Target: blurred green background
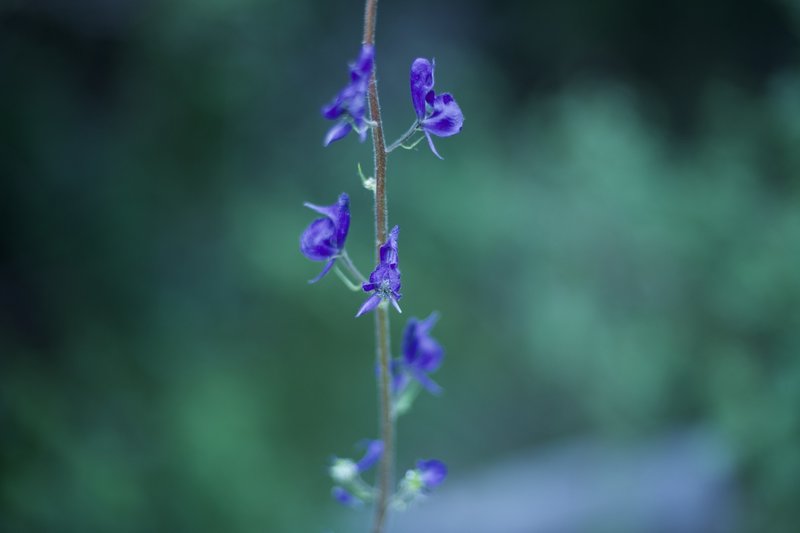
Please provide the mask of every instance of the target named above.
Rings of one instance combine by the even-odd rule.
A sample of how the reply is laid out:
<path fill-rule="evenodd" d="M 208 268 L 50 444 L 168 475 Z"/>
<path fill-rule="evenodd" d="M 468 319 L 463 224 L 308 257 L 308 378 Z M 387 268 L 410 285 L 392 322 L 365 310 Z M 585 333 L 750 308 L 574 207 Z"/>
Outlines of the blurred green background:
<path fill-rule="evenodd" d="M 348 513 L 331 502 L 325 466 L 331 454 L 345 455 L 376 430 L 372 319 L 352 319 L 362 300 L 331 276 L 314 286 L 305 283 L 320 270 L 298 252 L 298 236 L 314 215 L 301 203 L 331 204 L 342 190 L 351 194 L 353 221 L 347 249 L 363 271 L 371 269 L 371 200 L 356 176 L 356 162 L 370 168 L 370 148 L 351 137 L 324 150 L 320 143 L 329 125 L 318 112 L 341 87 L 360 44 L 362 2 L 246 0 L 4 1 L 0 15 L 0 531 L 340 531 Z M 415 56 L 436 57 L 436 90 L 453 92 L 467 117 L 462 134 L 437 141 L 442 163 L 422 143 L 416 152 L 392 153 L 389 164 L 390 221 L 402 226 L 403 317 L 391 317 L 395 351 L 406 316 L 443 315 L 435 332 L 448 354 L 437 379 L 447 390 L 441 398 L 423 397 L 399 425 L 400 466 L 426 456 L 448 461 L 452 487 L 468 472 L 512 454 L 587 438 L 620 443 L 641 442 L 677 428 L 701 426 L 720 436 L 734 458 L 738 531 L 792 531 L 800 519 L 800 8 L 790 1 L 464 1 L 383 0 L 379 11 L 377 61 L 387 137 L 397 138 L 413 120 L 406 76 Z"/>

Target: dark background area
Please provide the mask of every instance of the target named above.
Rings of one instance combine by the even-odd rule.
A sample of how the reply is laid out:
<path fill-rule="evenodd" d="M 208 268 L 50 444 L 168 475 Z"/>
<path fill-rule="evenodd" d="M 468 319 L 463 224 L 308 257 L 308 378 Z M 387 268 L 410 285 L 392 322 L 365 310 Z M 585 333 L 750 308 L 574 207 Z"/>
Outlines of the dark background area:
<path fill-rule="evenodd" d="M 244 0 L 106 1 L 5 1 L 0 4 L 0 525 L 2 531 L 324 531 L 350 513 L 331 502 L 325 466 L 331 454 L 347 455 L 356 441 L 375 436 L 372 319 L 351 319 L 362 301 L 331 276 L 315 286 L 305 284 L 319 269 L 298 252 L 298 236 L 313 216 L 301 203 L 331 204 L 342 190 L 351 193 L 353 221 L 347 249 L 363 272 L 371 269 L 372 201 L 356 175 L 356 162 L 369 168 L 371 149 L 349 138 L 323 150 L 320 142 L 329 125 L 318 111 L 346 82 L 346 63 L 359 52 L 363 5 L 359 2 Z M 437 379 L 447 390 L 441 398 L 423 397 L 398 427 L 401 468 L 421 457 L 442 457 L 452 468 L 444 492 L 466 474 L 511 455 L 587 438 L 620 445 L 648 441 L 676 428 L 700 427 L 718 436 L 733 459 L 738 531 L 792 531 L 800 518 L 800 274 L 800 7 L 793 1 L 636 2 L 632 0 L 471 2 L 382 1 L 378 10 L 377 64 L 388 139 L 398 137 L 413 120 L 407 70 L 415 57 L 436 57 L 436 90 L 453 92 L 467 118 L 461 135 L 436 141 L 444 162 L 424 146 L 390 155 L 390 220 L 402 226 L 403 317 L 392 316 L 395 351 L 406 317 L 442 312 L 435 334 L 448 351 Z M 586 531 L 622 531 L 607 523 Z"/>

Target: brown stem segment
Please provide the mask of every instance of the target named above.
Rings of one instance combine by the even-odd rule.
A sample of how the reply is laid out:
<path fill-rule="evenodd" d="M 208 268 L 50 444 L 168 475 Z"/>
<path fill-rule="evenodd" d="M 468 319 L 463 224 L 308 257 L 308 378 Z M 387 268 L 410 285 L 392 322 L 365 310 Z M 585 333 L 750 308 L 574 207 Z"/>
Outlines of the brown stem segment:
<path fill-rule="evenodd" d="M 388 309 L 383 305 L 379 305 L 375 312 L 376 346 L 376 356 L 379 369 L 378 383 L 380 411 L 380 429 L 384 450 L 379 464 L 375 513 L 372 533 L 384 533 L 393 478 L 394 462 L 394 422 L 391 411 L 389 362 L 390 358 L 389 317 Z M 376 78 L 376 69 L 374 64 L 368 90 L 368 100 L 371 120 L 374 124 L 372 131 L 374 153 L 375 207 L 376 262 L 379 257 L 379 248 L 386 239 L 388 231 L 388 223 L 386 189 L 386 165 L 387 155 L 382 125 Z M 365 10 L 363 44 L 374 45 L 377 10 L 377 0 L 366 0 Z"/>

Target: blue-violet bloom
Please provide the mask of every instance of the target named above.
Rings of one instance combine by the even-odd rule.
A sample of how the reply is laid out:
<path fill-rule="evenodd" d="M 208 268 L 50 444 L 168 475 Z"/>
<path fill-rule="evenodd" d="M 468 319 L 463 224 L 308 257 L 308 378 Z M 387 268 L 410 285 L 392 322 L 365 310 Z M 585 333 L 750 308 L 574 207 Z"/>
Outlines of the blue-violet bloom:
<path fill-rule="evenodd" d="M 374 64 L 374 49 L 372 45 L 364 44 L 358 59 L 349 65 L 350 71 L 350 82 L 337 95 L 330 103 L 322 108 L 322 114 L 326 119 L 339 121 L 328 132 L 324 140 L 324 147 L 344 137 L 353 129 L 358 133 L 362 143 L 365 139 L 367 131 L 366 108 L 366 95 Z"/>
<path fill-rule="evenodd" d="M 424 58 L 418 58 L 412 64 L 410 74 L 410 82 L 412 102 L 417 115 L 419 127 L 424 133 L 431 149 L 436 156 L 443 159 L 436 149 L 431 138 L 431 134 L 441 137 L 453 136 L 461 131 L 464 119 L 462 111 L 450 93 L 443 93 L 437 96 L 433 89 L 434 83 L 434 71 L 435 63 Z"/>
<path fill-rule="evenodd" d="M 350 221 L 349 198 L 345 192 L 339 196 L 337 203 L 329 206 L 318 206 L 307 202 L 303 205 L 325 216 L 313 221 L 302 234 L 300 242 L 300 250 L 307 258 L 313 261 L 328 261 L 320 274 L 308 283 L 313 283 L 321 279 L 329 272 L 344 248 L 346 238 L 348 233 Z"/>
<path fill-rule="evenodd" d="M 333 486 L 331 493 L 334 499 L 338 501 L 341 504 L 348 507 L 355 507 L 364 503 L 359 499 L 354 496 L 348 491 L 342 487 L 338 486 Z"/>
<path fill-rule="evenodd" d="M 332 496 L 343 505 L 353 507 L 362 503 L 363 491 L 360 487 L 363 483 L 359 478 L 360 474 L 368 470 L 379 460 L 383 453 L 384 447 L 382 440 L 371 440 L 366 442 L 366 450 L 363 456 L 358 462 L 345 458 L 334 458 L 329 469 L 329 474 L 336 484 L 332 489 Z"/>
<path fill-rule="evenodd" d="M 400 392 L 405 384 L 402 378 L 396 376 L 398 366 L 406 371 L 431 393 L 437 394 L 441 392 L 441 387 L 428 376 L 440 367 L 444 356 L 444 349 L 429 333 L 439 319 L 438 313 L 434 312 L 428 318 L 421 320 L 414 318 L 409 319 L 403 334 L 402 345 L 403 360 L 393 368 L 393 381 L 396 392 Z"/>
<path fill-rule="evenodd" d="M 361 285 L 364 292 L 374 292 L 364 303 L 356 315 L 357 317 L 376 308 L 383 300 L 389 300 L 398 312 L 402 312 L 397 301 L 403 297 L 399 291 L 401 287 L 400 274 L 398 267 L 398 252 L 397 241 L 400 227 L 396 226 L 391 230 L 386 242 L 379 248 L 379 263 L 370 275 L 369 280 Z"/>
<path fill-rule="evenodd" d="M 384 447 L 382 440 L 372 440 L 366 442 L 366 450 L 364 455 L 358 462 L 345 458 L 334 458 L 329 469 L 329 474 L 336 483 L 343 484 L 347 484 L 351 482 L 360 474 L 368 470 L 379 460 L 383 453 Z"/>
<path fill-rule="evenodd" d="M 407 501 L 412 501 L 417 498 L 430 492 L 444 481 L 447 475 L 447 468 L 445 464 L 438 460 L 433 459 L 431 460 L 422 460 L 418 461 L 415 469 L 407 471 L 400 485 L 400 493 L 402 498 Z"/>
<path fill-rule="evenodd" d="M 429 460 L 421 460 L 417 462 L 417 471 L 425 489 L 429 490 L 434 488 L 443 482 L 447 475 L 447 468 L 445 464 L 438 460 L 433 459 Z"/>
<path fill-rule="evenodd" d="M 382 440 L 371 440 L 366 442 L 366 450 L 364 456 L 360 459 L 356 465 L 359 473 L 361 473 L 371 468 L 382 456 L 384 449 L 384 444 Z"/>

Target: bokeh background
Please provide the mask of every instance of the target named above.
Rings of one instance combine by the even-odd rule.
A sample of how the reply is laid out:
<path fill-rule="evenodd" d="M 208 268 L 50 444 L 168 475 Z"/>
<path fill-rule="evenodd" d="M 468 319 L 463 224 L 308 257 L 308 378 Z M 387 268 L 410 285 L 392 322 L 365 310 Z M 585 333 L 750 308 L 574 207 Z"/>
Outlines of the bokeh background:
<path fill-rule="evenodd" d="M 437 58 L 436 89 L 453 93 L 467 116 L 462 134 L 436 143 L 446 161 L 437 161 L 425 146 L 390 155 L 390 221 L 400 224 L 404 315 L 391 317 L 395 351 L 406 317 L 442 312 L 436 335 L 448 352 L 436 379 L 446 388 L 442 398 L 423 397 L 399 425 L 400 466 L 425 456 L 445 459 L 452 472 L 439 494 L 395 523 L 429 517 L 407 531 L 440 533 L 467 515 L 474 531 L 712 531 L 789 532 L 800 520 L 800 5 L 790 0 L 684 2 L 383 0 L 379 9 L 377 58 L 387 137 L 398 137 L 414 119 L 408 92 L 408 66 L 418 56 Z M 346 63 L 359 52 L 361 1 L 263 0 L 4 0 L 0 6 L 0 531 L 196 531 L 285 532 L 364 531 L 371 513 L 344 510 L 331 501 L 325 467 L 330 456 L 357 454 L 353 444 L 376 433 L 372 319 L 352 319 L 362 300 L 330 276 L 315 286 L 305 284 L 320 268 L 298 253 L 298 235 L 314 216 L 301 203 L 331 204 L 342 190 L 351 194 L 353 223 L 347 249 L 363 271 L 371 269 L 371 199 L 356 175 L 356 162 L 370 168 L 370 147 L 351 138 L 322 149 L 327 124 L 318 112 L 347 80 Z M 716 503 L 690 509 L 671 497 L 695 490 Z M 535 517 L 559 503 L 566 512 L 546 529 L 535 529 Z M 513 500 L 531 487 L 559 501 Z M 587 467 L 598 476 L 600 489 L 584 490 Z M 640 503 L 649 496 L 659 513 L 654 521 Z M 702 443 L 676 455 L 674 441 Z M 674 480 L 662 488 L 665 456 Z"/>

